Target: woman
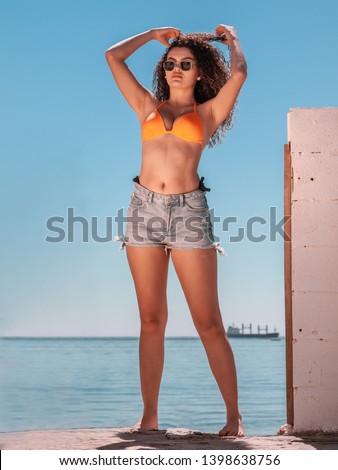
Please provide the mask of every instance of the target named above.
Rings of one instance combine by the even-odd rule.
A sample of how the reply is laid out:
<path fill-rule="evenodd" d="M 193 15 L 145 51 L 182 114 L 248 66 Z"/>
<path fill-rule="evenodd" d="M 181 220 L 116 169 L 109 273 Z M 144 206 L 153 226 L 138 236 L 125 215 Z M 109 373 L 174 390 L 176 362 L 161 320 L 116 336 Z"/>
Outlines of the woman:
<path fill-rule="evenodd" d="M 218 385 L 226 406 L 226 424 L 218 433 L 223 436 L 244 436 L 244 430 L 238 406 L 237 378 L 233 353 L 224 328 L 218 301 L 217 280 L 217 251 L 223 251 L 214 240 L 205 192 L 209 190 L 199 178 L 197 171 L 203 148 L 207 145 L 211 146 L 220 141 L 220 137 L 230 125 L 236 100 L 247 75 L 246 62 L 235 30 L 232 26 L 218 25 L 215 31 L 217 36 L 203 33 L 182 35 L 178 29 L 170 27 L 152 29 L 127 39 L 106 50 L 106 58 L 120 91 L 138 116 L 142 131 L 142 162 L 140 175 L 134 178 L 134 189 L 128 209 L 126 237 L 116 237 L 123 241 L 121 249 L 126 246 L 128 261 L 135 286 L 141 322 L 139 351 L 140 355 L 140 378 L 144 409 L 141 419 L 133 426 L 133 430 L 158 430 L 158 398 L 164 362 L 164 339 L 168 312 L 166 293 L 168 267 L 170 255 L 183 290 L 196 328 L 206 351 L 210 366 Z M 155 69 L 154 94 L 139 83 L 124 61 L 138 49 L 154 38 L 168 48 Z M 210 44 L 210 40 L 219 40 L 230 47 L 231 61 L 230 70 L 220 51 Z"/>

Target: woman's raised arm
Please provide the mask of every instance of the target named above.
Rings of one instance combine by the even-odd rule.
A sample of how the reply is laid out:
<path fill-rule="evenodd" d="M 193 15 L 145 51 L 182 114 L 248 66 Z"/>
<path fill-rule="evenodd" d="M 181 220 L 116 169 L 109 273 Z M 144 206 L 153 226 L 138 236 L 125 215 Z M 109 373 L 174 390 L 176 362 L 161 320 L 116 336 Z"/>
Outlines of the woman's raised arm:
<path fill-rule="evenodd" d="M 148 101 L 153 100 L 153 96 L 151 92 L 138 81 L 125 62 L 127 58 L 133 54 L 138 49 L 151 40 L 156 39 L 166 46 L 170 45 L 169 38 L 175 38 L 181 33 L 177 28 L 155 28 L 139 34 L 124 40 L 110 47 L 105 53 L 106 59 L 116 82 L 121 92 L 129 104 L 140 117 Z"/>
<path fill-rule="evenodd" d="M 232 26 L 220 25 L 216 27 L 216 34 L 220 35 L 224 35 L 223 43 L 228 45 L 230 49 L 230 55 L 231 59 L 230 68 L 230 77 L 215 97 L 202 104 L 207 108 L 207 113 L 211 118 L 212 122 L 210 127 L 211 129 L 211 135 L 223 121 L 227 118 L 235 103 L 241 89 L 247 77 L 247 64 L 235 30 Z"/>

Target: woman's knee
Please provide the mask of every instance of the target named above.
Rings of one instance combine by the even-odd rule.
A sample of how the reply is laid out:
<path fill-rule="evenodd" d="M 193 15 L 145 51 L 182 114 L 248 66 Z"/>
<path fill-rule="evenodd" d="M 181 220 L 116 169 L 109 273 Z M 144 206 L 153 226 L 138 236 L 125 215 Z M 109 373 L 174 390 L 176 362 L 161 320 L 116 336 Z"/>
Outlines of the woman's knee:
<path fill-rule="evenodd" d="M 225 337 L 226 333 L 222 322 L 220 321 L 204 321 L 196 323 L 196 326 L 198 333 L 202 340 L 204 339 L 208 340 L 217 338 L 218 337 Z"/>
<path fill-rule="evenodd" d="M 154 313 L 146 312 L 141 314 L 141 332 L 146 333 L 157 333 L 164 332 L 167 322 L 167 314 L 165 313 L 159 314 L 158 312 Z"/>

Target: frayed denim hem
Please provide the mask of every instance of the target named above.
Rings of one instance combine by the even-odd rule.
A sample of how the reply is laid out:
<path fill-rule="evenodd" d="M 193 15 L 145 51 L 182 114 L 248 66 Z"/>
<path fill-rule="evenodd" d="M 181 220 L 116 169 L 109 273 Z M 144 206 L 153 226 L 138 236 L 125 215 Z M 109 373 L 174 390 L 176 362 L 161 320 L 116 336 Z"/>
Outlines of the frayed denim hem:
<path fill-rule="evenodd" d="M 126 239 L 123 235 L 119 235 L 114 237 L 114 242 L 116 242 L 121 241 L 120 250 L 120 251 L 123 250 L 126 245 Z M 214 242 L 213 245 L 214 248 L 220 255 L 224 256 L 228 256 L 228 255 L 221 246 L 219 242 Z M 141 246 L 147 247 L 155 246 L 163 246 L 166 254 L 168 254 L 168 250 L 172 249 L 166 245 L 138 245 Z M 204 248 L 195 248 L 198 249 L 207 249 L 212 247 L 206 247 Z M 183 250 L 186 249 L 192 249 L 190 248 L 183 248 Z M 176 249 L 181 249 L 182 251 L 182 248 L 178 248 Z M 138 246 L 136 245 L 130 245 L 133 246 Z"/>

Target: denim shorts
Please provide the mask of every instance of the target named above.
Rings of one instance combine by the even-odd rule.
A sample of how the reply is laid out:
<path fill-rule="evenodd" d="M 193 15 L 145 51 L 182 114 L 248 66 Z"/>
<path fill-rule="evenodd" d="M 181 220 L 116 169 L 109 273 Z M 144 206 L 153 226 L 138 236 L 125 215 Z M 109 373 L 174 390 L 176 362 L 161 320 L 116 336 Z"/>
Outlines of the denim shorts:
<path fill-rule="evenodd" d="M 204 177 L 201 178 L 199 188 L 190 192 L 179 194 L 163 194 L 152 191 L 139 184 L 139 176 L 134 177 L 134 189 L 131 195 L 127 213 L 126 231 L 125 236 L 121 235 L 115 237 L 114 241 L 122 241 L 120 248 L 122 251 L 124 246 L 157 247 L 163 247 L 166 253 L 172 249 L 186 250 L 197 249 L 215 249 L 222 255 L 226 255 L 219 242 L 215 242 L 209 208 L 205 192 L 211 190 L 204 186 L 203 181 Z"/>

